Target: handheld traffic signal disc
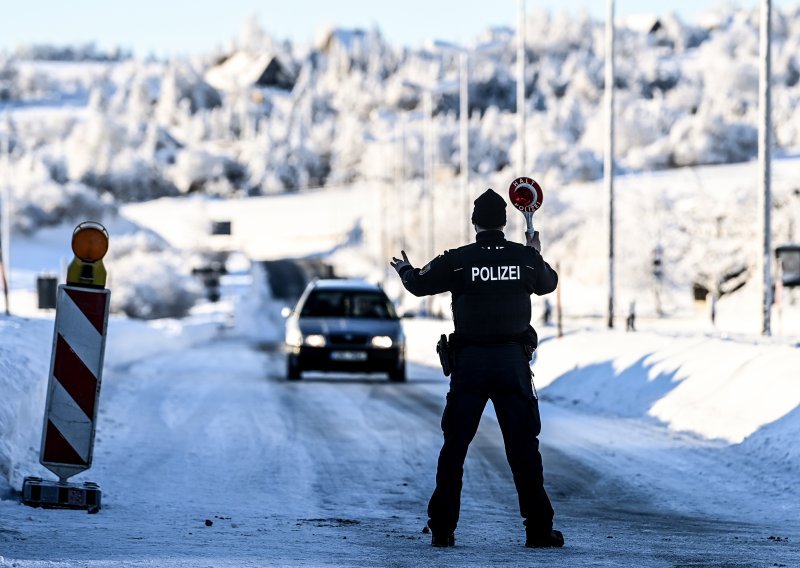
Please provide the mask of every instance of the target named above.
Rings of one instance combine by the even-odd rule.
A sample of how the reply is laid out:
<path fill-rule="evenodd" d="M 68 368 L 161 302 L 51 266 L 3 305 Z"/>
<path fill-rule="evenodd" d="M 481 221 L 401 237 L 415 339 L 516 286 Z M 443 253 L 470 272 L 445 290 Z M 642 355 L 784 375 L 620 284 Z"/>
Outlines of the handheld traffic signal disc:
<path fill-rule="evenodd" d="M 541 186 L 534 180 L 528 177 L 519 177 L 512 182 L 509 188 L 509 198 L 513 206 L 524 213 L 527 212 L 533 213 L 541 207 L 543 199 L 543 194 Z"/>

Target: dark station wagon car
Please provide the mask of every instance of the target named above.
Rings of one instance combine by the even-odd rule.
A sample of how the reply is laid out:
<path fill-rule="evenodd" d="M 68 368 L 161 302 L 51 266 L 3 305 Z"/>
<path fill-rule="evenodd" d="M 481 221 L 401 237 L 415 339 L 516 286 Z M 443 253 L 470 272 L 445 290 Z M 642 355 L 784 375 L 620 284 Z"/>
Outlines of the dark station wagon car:
<path fill-rule="evenodd" d="M 298 301 L 296 308 L 288 315 L 286 324 L 287 374 L 288 380 L 299 380 L 303 371 L 374 372 L 386 373 L 390 381 L 406 381 L 405 339 L 400 321 L 392 303 L 380 286 L 362 280 L 340 279 L 319 279 L 309 284 Z"/>

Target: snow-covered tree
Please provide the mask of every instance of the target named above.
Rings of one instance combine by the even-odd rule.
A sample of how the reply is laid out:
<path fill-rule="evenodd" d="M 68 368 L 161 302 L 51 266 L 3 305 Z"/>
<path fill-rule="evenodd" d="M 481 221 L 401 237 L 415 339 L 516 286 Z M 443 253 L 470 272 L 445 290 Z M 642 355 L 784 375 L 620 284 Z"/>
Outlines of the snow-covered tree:
<path fill-rule="evenodd" d="M 120 312 L 134 318 L 149 319 L 169 317 L 184 317 L 201 296 L 202 290 L 199 282 L 189 273 L 187 259 L 183 254 L 172 249 L 162 241 L 149 233 L 140 232 L 135 234 L 115 238 L 105 260 L 111 279 L 108 286 L 113 286 L 114 292 L 111 297 L 111 311 Z"/>
<path fill-rule="evenodd" d="M 76 75 L 45 73 L 35 64 L 20 65 L 19 54 L 4 58 L 0 66 L 0 98 L 11 102 L 85 99 L 81 113 L 52 118 L 45 123 L 30 121 L 18 128 L 13 141 L 16 155 L 36 154 L 61 174 L 50 177 L 57 184 L 81 184 L 125 202 L 196 191 L 228 196 L 299 190 L 310 187 L 344 184 L 403 172 L 404 177 L 422 179 L 427 121 L 432 121 L 437 167 L 459 168 L 458 129 L 459 65 L 453 48 L 438 41 L 421 49 L 394 49 L 377 30 L 330 29 L 311 48 L 303 49 L 271 38 L 254 15 L 226 51 L 163 62 L 131 60 L 97 63 Z M 758 14 L 753 10 L 723 11 L 713 23 L 688 24 L 671 14 L 619 25 L 616 77 L 616 141 L 618 165 L 626 171 L 747 160 L 755 156 L 758 95 Z M 603 24 L 582 13 L 532 11 L 526 19 L 527 168 L 558 184 L 602 176 L 601 159 L 605 142 L 603 115 L 605 37 Z M 469 57 L 470 164 L 473 174 L 490 175 L 514 165 L 518 151 L 516 106 L 516 37 L 513 29 L 492 27 L 466 47 Z M 774 139 L 779 148 L 790 150 L 800 146 L 800 7 L 774 10 Z M 253 55 L 248 61 L 264 62 L 264 69 L 252 69 L 253 81 L 231 90 L 217 90 L 206 81 L 211 69 L 238 52 Z M 264 86 L 258 79 L 276 59 L 293 79 L 293 88 Z M 433 118 L 425 116 L 425 97 L 433 100 Z M 39 49 L 28 56 L 52 58 Z"/>

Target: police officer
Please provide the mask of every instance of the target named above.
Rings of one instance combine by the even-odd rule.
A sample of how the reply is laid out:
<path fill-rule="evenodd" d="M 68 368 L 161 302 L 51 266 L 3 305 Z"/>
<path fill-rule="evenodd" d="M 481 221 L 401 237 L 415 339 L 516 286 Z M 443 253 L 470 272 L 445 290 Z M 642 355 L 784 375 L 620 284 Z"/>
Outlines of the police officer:
<path fill-rule="evenodd" d="M 419 270 L 411 265 L 404 251 L 391 261 L 407 290 L 418 297 L 451 291 L 455 333 L 451 335 L 454 365 L 442 423 L 444 442 L 439 456 L 435 489 L 429 503 L 428 511 L 433 547 L 455 546 L 454 533 L 459 517 L 464 460 L 488 399 L 493 402 L 519 498 L 520 511 L 526 528 L 526 547 L 562 547 L 564 542 L 562 534 L 552 528 L 553 510 L 543 484 L 543 467 L 537 439 L 541 426 L 537 399 L 534 393 L 529 360 L 538 340 L 531 325 L 531 294 L 543 295 L 552 292 L 557 287 L 557 273 L 541 258 L 538 232 L 523 245 L 506 240 L 502 231 L 506 223 L 506 201 L 489 188 L 474 201 L 472 220 L 477 234 L 475 243 L 444 252 Z"/>

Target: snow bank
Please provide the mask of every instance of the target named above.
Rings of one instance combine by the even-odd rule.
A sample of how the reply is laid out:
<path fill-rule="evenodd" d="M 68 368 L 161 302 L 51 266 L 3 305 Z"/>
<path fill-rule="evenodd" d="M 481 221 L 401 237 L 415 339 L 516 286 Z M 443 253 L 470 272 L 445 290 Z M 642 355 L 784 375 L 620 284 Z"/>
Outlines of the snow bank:
<path fill-rule="evenodd" d="M 543 397 L 562 403 L 627 417 L 648 417 L 666 424 L 670 429 L 690 432 L 706 438 L 716 438 L 748 448 L 766 458 L 791 460 L 796 467 L 800 466 L 800 453 L 795 442 L 800 429 L 800 383 L 797 379 L 797 371 L 800 366 L 800 349 L 775 343 L 735 341 L 711 336 L 673 336 L 647 332 L 583 331 L 542 343 L 535 368 L 537 385 Z"/>
<path fill-rule="evenodd" d="M 43 472 L 38 463 L 38 458 L 46 390 L 46 382 L 49 368 L 52 339 L 52 323 L 45 320 L 31 320 L 15 317 L 0 316 L 0 398 L 0 492 L 6 483 L 19 489 L 25 476 Z"/>
<path fill-rule="evenodd" d="M 251 269 L 251 275 L 247 284 L 246 291 L 235 303 L 235 328 L 237 335 L 257 344 L 274 344 L 283 342 L 284 336 L 285 319 L 281 312 L 285 306 L 285 302 L 275 299 L 270 288 L 267 275 L 262 263 L 253 263 Z"/>

